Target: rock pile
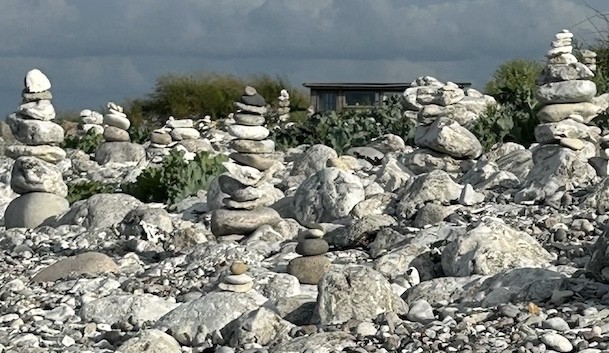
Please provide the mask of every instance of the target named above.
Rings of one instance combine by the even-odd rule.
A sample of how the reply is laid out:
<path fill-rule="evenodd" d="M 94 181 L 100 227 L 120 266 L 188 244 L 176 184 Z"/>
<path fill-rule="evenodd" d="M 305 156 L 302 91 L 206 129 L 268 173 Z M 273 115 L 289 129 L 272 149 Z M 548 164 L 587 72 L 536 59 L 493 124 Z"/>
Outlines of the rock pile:
<path fill-rule="evenodd" d="M 280 93 L 280 96 L 278 97 L 279 103 L 278 102 L 279 107 L 277 110 L 278 116 L 278 120 L 282 122 L 289 120 L 290 114 L 290 97 L 288 91 L 284 89 L 282 89 Z"/>
<path fill-rule="evenodd" d="M 106 126 L 104 133 L 104 139 L 108 142 L 129 142 L 131 141 L 128 130 L 131 124 L 131 123 L 124 112 L 122 107 L 112 102 L 108 102 L 107 105 L 108 112 L 104 116 L 103 121 Z"/>
<path fill-rule="evenodd" d="M 539 145 L 532 149 L 534 166 L 527 178 L 526 187 L 515 196 L 518 202 L 540 200 L 556 197 L 560 199 L 560 195 L 554 196 L 559 189 L 569 190 L 587 185 L 597 174 L 587 161 L 596 155 L 596 143 L 601 132 L 599 128 L 587 125 L 596 115 L 599 109 L 592 101 L 596 93 L 596 85 L 591 79 L 595 74 L 572 54 L 572 40 L 573 34 L 566 30 L 556 34 L 551 48 L 546 55 L 548 62 L 537 80 L 536 97 L 543 106 L 537 116 L 541 123 L 535 127 L 535 136 Z"/>
<path fill-rule="evenodd" d="M 112 102 L 108 102 L 107 107 L 108 111 L 104 116 L 103 122 L 106 125 L 103 134 L 105 142 L 99 145 L 95 152 L 95 160 L 101 165 L 113 162 L 119 163 L 130 162 L 140 162 L 146 158 L 146 152 L 143 146 L 136 143 L 131 143 L 131 139 L 128 130 L 131 125 L 131 123 L 124 112 L 122 107 Z"/>
<path fill-rule="evenodd" d="M 321 229 L 307 229 L 300 234 L 301 238 L 296 248 L 296 253 L 302 256 L 291 260 L 288 265 L 288 273 L 294 276 L 303 284 L 311 284 L 316 285 L 331 266 L 331 262 L 324 254 L 329 250 L 329 245 L 327 241 L 323 239 L 324 233 Z"/>
<path fill-rule="evenodd" d="M 166 148 L 171 147 L 180 141 L 199 139 L 201 136 L 198 130 L 194 127 L 194 123 L 192 119 L 181 119 L 177 120 L 171 115 L 163 128 L 157 129 L 152 132 L 150 137 L 151 141 L 151 146 L 157 148 Z"/>
<path fill-rule="evenodd" d="M 580 53 L 582 57 L 582 61 L 592 72 L 596 71 L 596 60 L 597 54 L 593 51 L 585 49 L 586 50 L 580 50 Z"/>
<path fill-rule="evenodd" d="M 276 212 L 266 207 L 272 204 L 283 196 L 281 192 L 273 186 L 272 178 L 279 165 L 272 158 L 275 151 L 275 142 L 267 139 L 270 132 L 264 127 L 265 119 L 264 115 L 267 111 L 265 99 L 252 87 L 248 86 L 242 96 L 240 101 L 234 103 L 238 110 L 234 115 L 235 123 L 228 126 L 228 132 L 234 139 L 230 142 L 229 147 L 236 151 L 229 156 L 234 161 L 223 163 L 228 172 L 221 175 L 218 179 L 220 191 L 228 196 L 222 203 L 228 210 L 218 210 L 212 214 L 212 230 L 215 235 L 240 234 L 245 235 L 266 223 L 253 222 L 254 228 L 249 226 L 243 227 L 237 232 L 239 226 L 226 228 L 225 226 L 236 223 L 241 223 L 237 219 L 247 218 L 260 216 L 262 220 L 273 218 Z"/>
<path fill-rule="evenodd" d="M 15 159 L 11 175 L 10 185 L 13 191 L 21 195 L 9 204 L 4 215 L 6 229 L 19 227 L 34 228 L 38 226 L 46 219 L 64 212 L 70 205 L 65 198 L 67 194 L 67 186 L 63 180 L 61 170 L 55 165 L 66 157 L 65 151 L 57 145 L 64 141 L 64 131 L 62 127 L 52 121 L 55 117 L 55 111 L 51 101 L 52 95 L 50 91 L 51 83 L 41 71 L 34 69 L 27 73 L 25 79 L 25 88 L 22 93 L 23 101 L 16 112 L 7 116 L 7 121 L 15 138 L 24 145 L 9 146 L 6 151 L 6 155 Z"/>
<path fill-rule="evenodd" d="M 100 113 L 89 109 L 85 109 L 80 112 L 80 116 L 82 131 L 86 133 L 91 130 L 98 134 L 104 134 L 104 116 Z"/>
<path fill-rule="evenodd" d="M 236 261 L 230 267 L 230 273 L 232 274 L 223 277 L 222 282 L 218 286 L 221 290 L 226 291 L 240 293 L 247 292 L 253 288 L 253 279 L 245 273 L 248 271 L 248 266 L 242 262 Z"/>

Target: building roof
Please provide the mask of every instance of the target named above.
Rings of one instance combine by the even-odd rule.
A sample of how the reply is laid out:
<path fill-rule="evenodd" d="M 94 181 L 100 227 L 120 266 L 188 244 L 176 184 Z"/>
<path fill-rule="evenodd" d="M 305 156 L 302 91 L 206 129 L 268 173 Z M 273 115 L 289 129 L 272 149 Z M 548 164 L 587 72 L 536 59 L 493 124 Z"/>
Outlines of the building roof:
<path fill-rule="evenodd" d="M 378 90 L 387 89 L 404 90 L 407 88 L 411 87 L 411 83 L 364 83 L 360 82 L 358 83 L 303 83 L 303 87 L 304 86 L 308 88 L 323 89 L 373 89 Z M 455 83 L 462 88 L 471 86 L 471 83 Z"/>

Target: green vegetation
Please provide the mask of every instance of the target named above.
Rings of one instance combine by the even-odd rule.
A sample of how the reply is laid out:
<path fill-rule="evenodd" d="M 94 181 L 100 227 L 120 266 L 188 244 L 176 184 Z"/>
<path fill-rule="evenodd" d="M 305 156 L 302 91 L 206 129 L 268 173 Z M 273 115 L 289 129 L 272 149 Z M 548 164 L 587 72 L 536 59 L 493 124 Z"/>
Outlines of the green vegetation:
<path fill-rule="evenodd" d="M 103 135 L 97 133 L 91 129 L 83 135 L 69 135 L 65 137 L 64 141 L 61 146 L 63 148 L 79 149 L 83 151 L 88 154 L 94 152 L 100 144 L 104 142 Z"/>
<path fill-rule="evenodd" d="M 152 166 L 147 168 L 138 176 L 137 180 L 133 183 L 122 185 L 121 188 L 124 192 L 133 196 L 144 202 L 160 202 L 168 204 L 174 204 L 188 197 L 196 194 L 199 190 L 207 188 L 212 179 L 224 171 L 223 162 L 227 161 L 227 157 L 221 155 L 213 157 L 204 152 L 198 153 L 193 160 L 189 162 L 184 160 L 184 152 L 172 150 L 169 155 L 164 158 L 160 166 Z"/>
<path fill-rule="evenodd" d="M 408 142 L 413 142 L 415 123 L 403 117 L 403 107 L 401 103 L 401 97 L 392 97 L 388 103 L 368 111 L 357 111 L 349 110 L 338 113 L 332 112 L 314 116 L 308 119 L 288 124 L 284 124 L 275 128 L 272 133 L 272 137 L 275 141 L 278 148 L 283 150 L 303 144 L 324 144 L 333 148 L 340 154 L 348 148 L 362 146 L 374 138 L 387 134 L 394 134 L 403 138 Z"/>
<path fill-rule="evenodd" d="M 66 198 L 70 204 L 80 200 L 86 199 L 96 194 L 105 193 L 112 193 L 116 191 L 116 186 L 108 184 L 104 184 L 98 181 L 86 181 L 83 182 L 68 184 L 68 194 Z"/>

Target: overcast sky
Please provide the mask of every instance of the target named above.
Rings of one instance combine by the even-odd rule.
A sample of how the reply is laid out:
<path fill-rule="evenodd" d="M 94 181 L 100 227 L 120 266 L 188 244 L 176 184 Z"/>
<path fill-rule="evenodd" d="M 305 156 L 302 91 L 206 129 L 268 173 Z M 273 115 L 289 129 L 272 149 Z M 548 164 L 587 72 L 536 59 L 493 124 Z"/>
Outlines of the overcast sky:
<path fill-rule="evenodd" d="M 18 106 L 25 73 L 32 68 L 40 68 L 52 81 L 55 107 L 59 110 L 97 109 L 110 100 L 120 102 L 150 93 L 157 78 L 166 73 L 214 72 L 237 74 L 268 74 L 286 76 L 292 85 L 300 86 L 304 82 L 368 81 L 381 82 L 410 82 L 418 76 L 431 75 L 443 81 L 471 82 L 481 90 L 498 65 L 509 59 L 519 58 L 541 60 L 556 32 L 564 28 L 571 30 L 578 39 L 590 42 L 595 36 L 594 29 L 586 19 L 595 13 L 586 6 L 609 13 L 609 0 L 185 0 L 0 0 L 0 110 L 4 116 Z M 607 26 L 601 20 L 596 25 Z"/>

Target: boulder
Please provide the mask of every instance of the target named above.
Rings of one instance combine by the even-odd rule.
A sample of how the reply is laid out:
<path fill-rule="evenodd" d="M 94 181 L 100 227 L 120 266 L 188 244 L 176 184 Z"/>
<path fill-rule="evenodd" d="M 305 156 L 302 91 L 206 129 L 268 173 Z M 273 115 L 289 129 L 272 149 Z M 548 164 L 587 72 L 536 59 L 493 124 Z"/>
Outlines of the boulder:
<path fill-rule="evenodd" d="M 61 197 L 66 197 L 68 193 L 68 189 L 63 180 L 61 171 L 55 165 L 37 158 L 24 156 L 17 159 L 14 164 L 11 175 L 11 187 L 16 193 L 23 194 L 31 192 L 40 192 L 56 194 Z"/>
<path fill-rule="evenodd" d="M 57 226 L 66 224 L 79 225 L 89 229 L 111 227 L 122 222 L 126 215 L 135 208 L 142 207 L 143 203 L 131 195 L 116 193 L 118 194 L 96 194 L 85 200 L 75 202 L 64 214 L 58 216 L 50 224 Z"/>
<path fill-rule="evenodd" d="M 23 156 L 36 157 L 44 161 L 51 163 L 56 163 L 66 158 L 66 154 L 65 150 L 60 147 L 56 146 L 44 145 L 35 146 L 19 145 L 11 145 L 4 150 L 5 156 L 10 157 L 8 158 L 16 159 Z"/>
<path fill-rule="evenodd" d="M 242 347 L 246 345 L 256 343 L 263 346 L 271 346 L 291 339 L 290 334 L 295 325 L 285 320 L 269 309 L 263 307 L 245 314 L 233 321 L 222 329 L 221 333 L 224 338 L 226 343 L 232 347 Z"/>
<path fill-rule="evenodd" d="M 100 324 L 104 324 L 113 325 L 122 322 L 138 323 L 140 326 L 146 322 L 155 322 L 164 315 L 179 306 L 174 300 L 170 300 L 150 294 L 126 294 L 118 295 L 110 295 L 87 302 L 83 304 L 80 311 L 80 315 L 85 322 L 94 322 Z"/>
<path fill-rule="evenodd" d="M 119 272 L 119 267 L 111 258 L 104 254 L 96 252 L 88 252 L 65 258 L 45 268 L 32 278 L 32 282 L 53 282 L 71 276 L 85 274 L 93 275 L 102 273 L 115 272 Z"/>
<path fill-rule="evenodd" d="M 27 72 L 24 81 L 25 87 L 28 93 L 34 93 L 43 92 L 51 89 L 51 84 L 47 76 L 38 69 L 34 69 Z"/>
<path fill-rule="evenodd" d="M 537 117 L 541 123 L 558 122 L 566 119 L 573 115 L 577 115 L 582 116 L 585 122 L 588 122 L 593 119 L 596 115 L 602 111 L 602 108 L 595 104 L 590 102 L 581 102 L 579 103 L 550 104 L 541 108 L 537 114 Z"/>
<path fill-rule="evenodd" d="M 217 236 L 236 234 L 248 234 L 254 231 L 263 225 L 268 224 L 275 224 L 281 221 L 281 216 L 274 209 L 266 207 L 261 207 L 251 210 L 237 210 L 217 209 L 212 212 L 211 225 L 212 233 Z"/>
<path fill-rule="evenodd" d="M 535 94 L 536 97 L 541 104 L 569 103 L 590 102 L 596 94 L 596 86 L 594 82 L 587 80 L 571 80 L 569 81 L 552 82 L 539 86 L 537 86 Z"/>
<path fill-rule="evenodd" d="M 335 150 L 325 145 L 318 144 L 310 147 L 298 158 L 294 162 L 290 175 L 303 175 L 308 177 L 318 172 L 326 167 L 328 159 L 339 157 L 338 156 Z"/>
<path fill-rule="evenodd" d="M 453 157 L 460 158 L 467 158 L 474 159 L 478 157 L 482 154 L 482 146 L 476 137 L 468 130 L 457 122 L 447 118 L 439 118 L 430 125 L 426 126 L 420 125 L 416 128 L 415 135 L 415 143 L 419 146 L 429 148 L 438 152 L 445 153 Z"/>
<path fill-rule="evenodd" d="M 15 138 L 20 142 L 27 145 L 40 145 L 57 144 L 63 142 L 64 138 L 64 131 L 61 126 L 51 121 L 23 119 L 14 114 L 10 114 L 6 120 Z"/>
<path fill-rule="evenodd" d="M 9 204 L 4 214 L 4 223 L 6 228 L 27 228 L 32 229 L 38 227 L 44 222 L 50 220 L 54 217 L 63 213 L 68 210 L 70 206 L 68 201 L 64 198 L 54 194 L 39 192 L 32 192 L 20 196 L 12 200 Z"/>
<path fill-rule="evenodd" d="M 135 162 L 139 162 L 146 159 L 146 152 L 143 146 L 135 143 L 125 142 L 104 142 L 95 150 L 95 160 L 101 165 L 113 162 L 116 163 Z"/>
<path fill-rule="evenodd" d="M 446 204 L 458 200 L 461 194 L 463 186 L 456 183 L 452 179 L 445 171 L 437 170 L 432 172 L 420 175 L 415 178 L 413 182 L 404 192 L 397 206 L 397 215 L 404 219 L 409 219 L 415 215 L 419 208 L 428 202 L 434 201 L 442 204 Z"/>

